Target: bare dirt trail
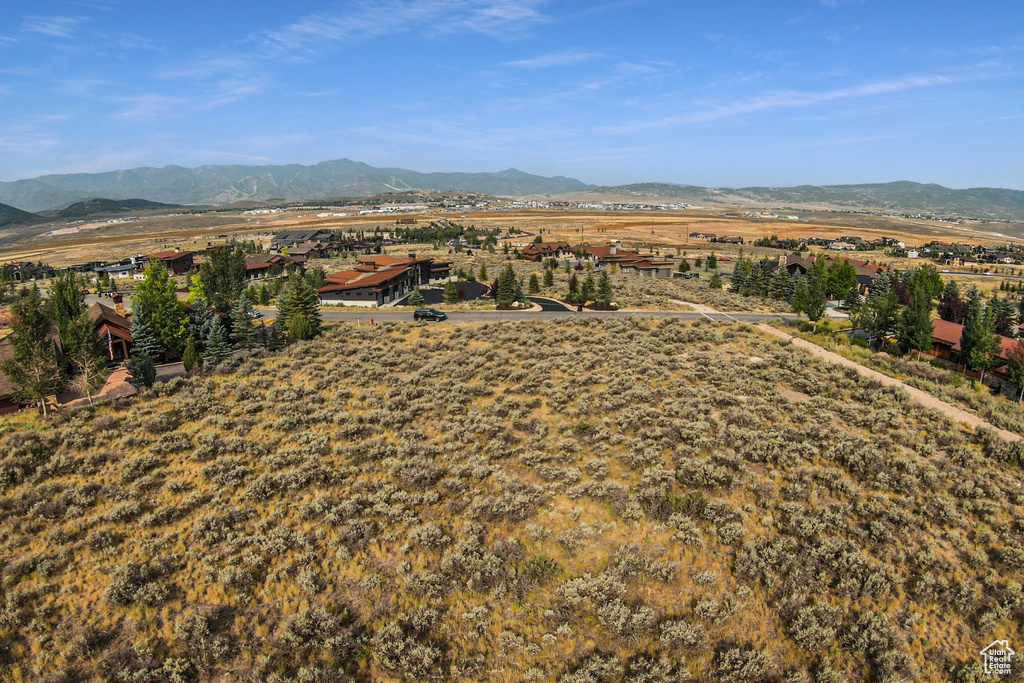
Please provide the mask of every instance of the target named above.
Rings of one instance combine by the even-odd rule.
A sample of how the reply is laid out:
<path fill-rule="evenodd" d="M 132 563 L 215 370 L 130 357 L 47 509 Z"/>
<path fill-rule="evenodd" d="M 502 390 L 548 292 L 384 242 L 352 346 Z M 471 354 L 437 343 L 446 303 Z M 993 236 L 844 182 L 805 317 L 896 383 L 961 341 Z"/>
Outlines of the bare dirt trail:
<path fill-rule="evenodd" d="M 927 408 L 938 410 L 955 421 L 969 425 L 974 428 L 983 427 L 993 430 L 1003 439 L 1009 441 L 1022 440 L 1023 436 L 996 427 L 982 418 L 959 408 L 905 383 L 866 367 L 805 340 L 788 334 L 770 325 L 762 323 L 757 326 L 764 331 L 778 338 L 790 341 L 796 346 L 810 352 L 815 357 L 853 369 L 860 374 L 887 386 L 897 386 L 906 391 L 914 402 Z"/>

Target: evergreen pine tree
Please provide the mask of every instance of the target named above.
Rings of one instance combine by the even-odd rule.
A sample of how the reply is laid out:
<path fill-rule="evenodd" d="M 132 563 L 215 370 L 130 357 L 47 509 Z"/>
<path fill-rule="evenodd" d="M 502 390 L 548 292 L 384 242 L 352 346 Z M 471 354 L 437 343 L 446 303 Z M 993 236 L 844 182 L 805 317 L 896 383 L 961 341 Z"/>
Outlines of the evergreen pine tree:
<path fill-rule="evenodd" d="M 596 300 L 598 306 L 606 307 L 610 306 L 614 296 L 611 278 L 607 272 L 602 270 L 598 282 Z"/>
<path fill-rule="evenodd" d="M 716 271 L 712 276 L 709 281 L 709 288 L 719 290 L 723 288 L 723 282 L 720 274 Z"/>
<path fill-rule="evenodd" d="M 408 300 L 408 304 L 410 305 L 419 307 L 425 305 L 425 299 L 422 293 L 418 287 L 410 294 Z"/>
<path fill-rule="evenodd" d="M 278 300 L 278 306 L 277 323 L 282 331 L 290 331 L 289 319 L 292 315 L 303 314 L 309 326 L 310 338 L 319 335 L 321 328 L 321 319 L 319 309 L 319 297 L 304 278 L 295 276 L 291 278 Z"/>
<path fill-rule="evenodd" d="M 1024 343 L 1017 342 L 1007 356 L 1007 376 L 1019 389 L 1018 401 L 1024 400 Z"/>
<path fill-rule="evenodd" d="M 918 350 L 917 359 L 919 362 L 923 348 L 931 348 L 932 342 L 931 301 L 925 288 L 920 288 L 914 291 L 910 302 L 904 309 L 900 317 L 897 333 L 898 340 L 904 348 Z"/>
<path fill-rule="evenodd" d="M 129 360 L 126 365 L 128 373 L 128 381 L 135 389 L 140 391 L 144 388 L 152 387 L 156 379 L 156 369 L 154 361 L 148 354 L 142 353 L 136 353 L 134 348 Z"/>
<path fill-rule="evenodd" d="M 163 357 L 164 350 L 147 320 L 146 312 L 142 304 L 135 302 L 132 312 L 130 329 L 133 341 L 130 355 L 134 357 L 138 355 L 145 355 L 155 362 Z"/>
<path fill-rule="evenodd" d="M 206 352 L 210 359 L 210 365 L 215 366 L 227 359 L 231 353 L 231 349 L 225 325 L 218 319 L 216 324 L 213 325 L 209 335 L 205 341 Z"/>
<path fill-rule="evenodd" d="M 731 290 L 735 293 L 743 293 L 747 290 L 750 271 L 750 267 L 749 262 L 745 259 L 739 259 L 734 269 L 731 279 Z"/>
<path fill-rule="evenodd" d="M 531 273 L 528 284 L 528 292 L 531 294 L 538 294 L 540 291 L 540 283 L 536 273 Z"/>
<path fill-rule="evenodd" d="M 574 303 L 579 301 L 578 279 L 575 273 L 571 273 L 568 282 L 568 292 L 567 301 Z"/>
<path fill-rule="evenodd" d="M 447 304 L 458 304 L 458 294 L 455 282 L 450 281 L 446 283 L 443 294 L 443 301 Z"/>
<path fill-rule="evenodd" d="M 777 300 L 786 298 L 787 292 L 789 285 L 789 278 L 786 269 L 782 267 L 777 267 L 772 278 L 772 297 Z"/>
<path fill-rule="evenodd" d="M 251 349 L 254 345 L 254 324 L 252 318 L 253 310 L 250 299 L 243 293 L 231 311 L 231 319 L 232 327 L 230 337 L 236 349 Z"/>
<path fill-rule="evenodd" d="M 991 345 L 987 340 L 992 337 L 991 330 L 986 327 L 982 301 L 983 296 L 976 286 L 971 286 L 967 293 L 966 300 L 967 311 L 964 318 L 962 335 L 960 342 L 960 359 L 964 366 L 964 370 L 968 369 L 981 370 L 984 363 L 984 359 Z"/>
<path fill-rule="evenodd" d="M 190 334 L 187 339 L 182 359 L 183 367 L 186 373 L 190 375 L 201 371 L 203 360 L 202 356 L 198 349 L 194 335 Z"/>
<path fill-rule="evenodd" d="M 595 295 L 595 282 L 592 271 L 588 272 L 580 289 L 580 297 L 584 302 L 593 300 Z"/>
<path fill-rule="evenodd" d="M 488 272 L 486 266 L 483 262 L 480 267 L 479 274 L 479 281 L 485 284 L 488 280 Z"/>
<path fill-rule="evenodd" d="M 554 274 L 552 269 L 550 268 L 544 270 L 543 280 L 544 286 L 547 290 L 554 286 Z"/>
<path fill-rule="evenodd" d="M 498 306 L 503 308 L 511 306 L 516 299 L 516 280 L 514 271 L 511 264 L 506 264 L 505 268 L 500 272 L 498 280 L 496 301 Z"/>

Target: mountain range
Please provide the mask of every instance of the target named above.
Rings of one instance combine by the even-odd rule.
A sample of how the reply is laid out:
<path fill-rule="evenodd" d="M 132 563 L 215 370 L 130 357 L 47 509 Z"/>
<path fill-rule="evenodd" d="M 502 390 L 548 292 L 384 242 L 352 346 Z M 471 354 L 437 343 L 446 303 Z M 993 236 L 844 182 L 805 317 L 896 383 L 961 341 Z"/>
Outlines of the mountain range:
<path fill-rule="evenodd" d="M 303 200 L 336 197 L 360 197 L 411 190 L 464 191 L 510 197 L 571 195 L 578 198 L 629 197 L 645 202 L 653 198 L 706 205 L 753 206 L 804 209 L 839 209 L 960 215 L 977 218 L 1024 220 L 1024 191 L 992 188 L 955 189 L 906 181 L 874 184 L 784 187 L 710 188 L 659 183 L 646 183 L 608 187 L 589 185 L 573 178 L 537 176 L 513 169 L 481 173 L 425 173 L 398 168 L 380 168 L 342 158 L 309 166 L 296 164 L 255 166 L 219 165 L 184 168 L 179 166 L 147 167 L 102 173 L 54 175 L 0 183 L 0 203 L 11 207 L 0 211 L 0 225 L 29 219 L 16 211 L 53 215 L 70 205 L 99 197 L 115 200 L 140 200 L 179 205 L 216 205 L 242 201 Z M 94 213 L 103 205 L 90 205 L 80 215 Z"/>
<path fill-rule="evenodd" d="M 96 197 L 119 199 L 141 198 L 153 201 L 177 204 L 226 204 L 242 200 L 302 199 L 367 196 L 386 192 L 416 189 L 443 190 L 468 190 L 485 194 L 516 196 L 559 193 L 588 188 L 586 184 L 570 178 L 536 176 L 513 169 L 492 173 L 424 173 L 396 168 L 376 168 L 363 163 L 342 159 L 311 165 L 246 166 L 236 165 L 206 166 L 190 169 L 177 166 L 158 168 L 148 167 L 94 174 L 50 175 L 0 184 L 0 202 L 33 212 L 62 207 L 76 201 Z"/>

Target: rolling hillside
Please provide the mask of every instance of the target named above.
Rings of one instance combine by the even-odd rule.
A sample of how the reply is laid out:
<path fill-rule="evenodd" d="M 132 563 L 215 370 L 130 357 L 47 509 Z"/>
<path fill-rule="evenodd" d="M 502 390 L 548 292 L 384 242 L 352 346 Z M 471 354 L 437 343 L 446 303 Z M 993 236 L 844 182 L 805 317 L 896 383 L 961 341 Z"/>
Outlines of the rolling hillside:
<path fill-rule="evenodd" d="M 385 192 L 414 189 L 431 190 L 468 190 L 486 194 L 518 196 L 534 194 L 551 194 L 585 188 L 585 184 L 569 178 L 546 178 L 511 169 L 495 173 L 422 173 L 396 168 L 376 168 L 363 163 L 342 159 L 309 166 L 298 165 L 268 166 L 207 166 L 191 169 L 174 166 L 159 168 L 143 168 L 95 174 L 54 175 L 0 184 L 0 200 L 28 211 L 38 211 L 63 207 L 70 203 L 91 197 L 104 197 L 114 199 L 142 198 L 152 201 L 176 204 L 225 204 L 242 200 L 289 199 L 311 199 L 344 196 L 367 196 Z"/>
<path fill-rule="evenodd" d="M 902 393 L 867 382 L 748 327 L 655 319 L 592 319 L 476 325 L 346 325 L 275 355 L 256 354 L 238 367 L 158 386 L 142 396 L 43 421 L 26 414 L 3 419 L 0 461 L 0 679 L 15 681 L 534 681 L 634 683 L 831 681 L 982 681 L 978 651 L 995 638 L 1024 643 L 1024 495 L 1020 487 L 1021 451 L 986 434 L 964 433 L 939 413 L 916 408 Z"/>

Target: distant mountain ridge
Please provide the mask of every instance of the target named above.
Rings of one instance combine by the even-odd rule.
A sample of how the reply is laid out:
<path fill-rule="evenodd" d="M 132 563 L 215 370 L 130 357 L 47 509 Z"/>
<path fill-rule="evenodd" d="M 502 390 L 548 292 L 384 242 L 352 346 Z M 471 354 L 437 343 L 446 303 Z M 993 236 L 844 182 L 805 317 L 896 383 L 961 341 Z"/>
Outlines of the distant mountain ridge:
<path fill-rule="evenodd" d="M 292 199 L 311 199 L 342 196 L 355 197 L 405 190 L 466 190 L 485 194 L 515 196 L 559 193 L 588 188 L 586 184 L 572 178 L 535 176 L 513 169 L 492 173 L 424 173 L 396 168 L 375 168 L 364 163 L 341 159 L 308 166 L 296 164 L 273 166 L 203 166 L 192 169 L 175 166 L 156 168 L 148 167 L 94 174 L 49 175 L 31 179 L 0 183 L 0 201 L 31 212 L 60 208 L 77 201 L 97 197 L 116 199 L 140 198 L 152 201 L 175 204 L 226 204 L 242 200 Z"/>
<path fill-rule="evenodd" d="M 888 183 L 841 185 L 780 187 L 712 188 L 661 183 L 646 183 L 609 187 L 590 187 L 583 194 L 615 193 L 637 197 L 670 198 L 697 204 L 720 204 L 742 206 L 785 207 L 796 209 L 833 208 L 855 210 L 874 210 L 884 212 L 930 213 L 941 216 L 954 214 L 965 217 L 1024 221 L 1024 191 L 996 188 L 951 189 L 937 184 L 924 184 L 908 181 L 898 181 Z"/>
<path fill-rule="evenodd" d="M 220 205 L 243 201 L 312 200 L 336 197 L 366 197 L 383 193 L 421 190 L 444 191 L 470 191 L 488 195 L 513 197 L 553 195 L 595 196 L 600 194 L 631 197 L 672 199 L 697 204 L 793 208 L 799 210 L 830 208 L 935 214 L 1024 221 L 1024 191 L 994 188 L 951 189 L 938 185 L 905 181 L 871 184 L 782 187 L 711 188 L 661 183 L 641 183 L 608 187 L 589 185 L 573 178 L 537 176 L 513 169 L 480 173 L 424 173 L 398 168 L 379 168 L 344 158 L 307 166 L 298 164 L 253 166 L 237 165 L 211 165 L 188 169 L 179 166 L 147 167 L 93 174 L 50 175 L 0 184 L 0 202 L 30 213 L 43 211 L 48 217 L 74 203 L 99 197 L 115 200 L 143 200 L 175 205 Z"/>

